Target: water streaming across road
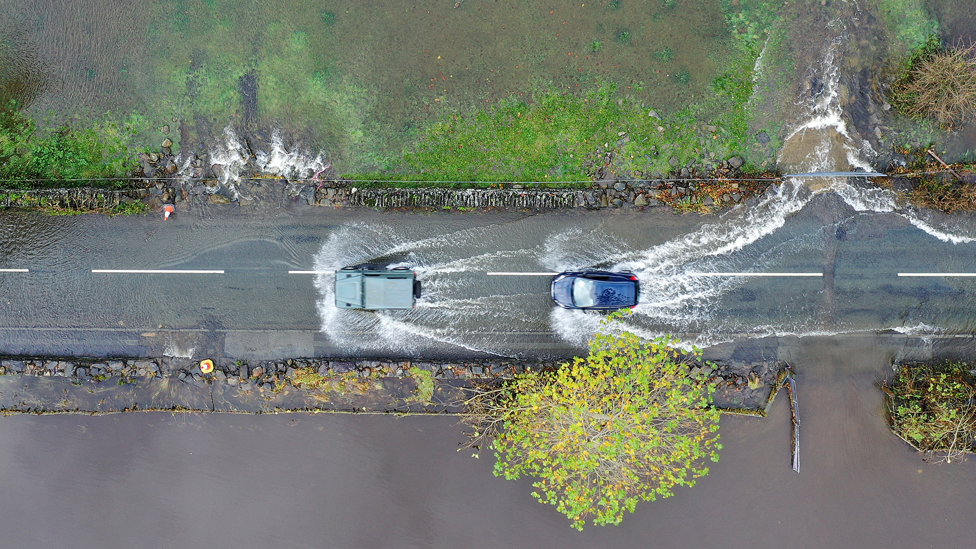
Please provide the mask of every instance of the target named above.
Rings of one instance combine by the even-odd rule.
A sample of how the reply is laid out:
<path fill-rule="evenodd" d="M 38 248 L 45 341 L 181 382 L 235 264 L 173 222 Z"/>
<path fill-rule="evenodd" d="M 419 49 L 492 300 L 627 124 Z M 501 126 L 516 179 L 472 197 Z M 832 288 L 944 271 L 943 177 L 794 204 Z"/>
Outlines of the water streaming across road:
<path fill-rule="evenodd" d="M 330 270 L 365 262 L 414 268 L 425 289 L 414 311 L 361 312 L 335 308 L 332 275 L 317 275 L 318 313 L 322 330 L 340 349 L 412 353 L 443 345 L 504 356 L 524 356 L 533 352 L 515 334 L 554 334 L 570 347 L 582 348 L 603 316 L 555 308 L 548 297 L 549 276 L 491 277 L 486 272 L 550 272 L 588 268 L 632 270 L 641 281 L 641 303 L 623 323 L 630 329 L 647 336 L 674 334 L 701 347 L 745 336 L 832 334 L 902 328 L 922 318 L 933 328 L 949 333 L 964 332 L 973 324 L 965 308 L 973 303 L 970 284 L 964 280 L 898 278 L 899 272 L 966 272 L 973 269 L 974 253 L 967 233 L 972 218 L 927 216 L 897 203 L 884 192 L 846 183 L 836 190 L 812 191 L 800 181 L 788 181 L 748 206 L 697 221 L 665 214 L 572 215 L 554 214 L 538 215 L 503 224 L 437 231 L 426 225 L 408 226 L 384 217 L 341 225 L 324 240 L 313 262 L 315 270 Z M 714 273 L 822 273 L 823 278 L 754 278 L 743 276 L 703 276 Z M 689 221 L 681 233 L 675 220 Z"/>
<path fill-rule="evenodd" d="M 551 331 L 570 344 L 581 348 L 599 326 L 602 316 L 550 307 L 547 319 L 531 309 L 547 309 L 543 284 L 532 284 L 533 292 L 525 293 L 526 284 L 516 281 L 494 295 L 472 279 L 490 271 L 557 271 L 596 268 L 633 271 L 641 281 L 640 303 L 623 325 L 646 337 L 675 334 L 703 347 L 749 334 L 756 336 L 834 334 L 855 331 L 905 328 L 901 319 L 839 319 L 838 296 L 834 286 L 838 244 L 828 237 L 847 232 L 861 220 L 879 214 L 899 216 L 942 243 L 967 244 L 976 233 L 967 222 L 902 205 L 892 192 L 846 177 L 789 178 L 760 199 L 706 222 L 688 233 L 645 247 L 636 244 L 625 227 L 576 228 L 546 233 L 543 239 L 511 230 L 484 229 L 412 240 L 394 226 L 349 226 L 331 236 L 314 261 L 318 269 L 336 269 L 356 263 L 378 261 L 416 269 L 427 290 L 416 311 L 372 313 L 338 310 L 333 306 L 332 278 L 325 274 L 316 280 L 323 331 L 340 345 L 355 348 L 414 351 L 427 340 L 451 344 L 475 351 L 511 356 L 516 351 L 507 345 L 506 331 Z M 868 18 L 857 3 L 844 1 L 825 11 L 823 43 L 812 43 L 818 54 L 799 56 L 813 61 L 802 75 L 808 80 L 795 104 L 795 125 L 786 138 L 778 160 L 786 172 L 875 172 L 869 160 L 877 156 L 870 143 L 849 129 L 842 94 L 840 59 L 852 53 L 856 25 Z M 747 278 L 703 276 L 715 272 L 758 273 L 796 270 L 825 272 L 824 283 L 798 280 L 784 289 L 792 295 L 781 306 L 771 305 L 761 314 L 730 315 L 721 308 L 735 294 L 756 295 Z M 842 200 L 820 199 L 814 213 L 789 222 L 819 195 L 834 195 Z M 474 326 L 495 326 L 495 336 L 480 336 Z M 952 331 L 954 321 L 930 325 Z"/>
<path fill-rule="evenodd" d="M 429 340 L 477 351 L 508 356 L 517 352 L 508 345 L 507 331 L 551 331 L 573 346 L 581 347 L 599 327 L 602 316 L 552 307 L 545 297 L 546 284 L 513 282 L 496 294 L 483 276 L 488 271 L 558 271 L 597 268 L 633 271 L 641 281 L 640 303 L 623 325 L 647 338 L 672 333 L 703 347 L 742 336 L 834 334 L 867 330 L 906 329 L 902 319 L 847 319 L 837 316 L 838 297 L 834 288 L 838 243 L 859 224 L 877 215 L 900 217 L 938 241 L 961 245 L 974 241 L 970 221 L 919 210 L 899 202 L 893 192 L 847 177 L 789 178 L 749 205 L 706 220 L 692 231 L 646 247 L 632 235 L 634 227 L 606 224 L 530 234 L 518 225 L 482 228 L 414 239 L 393 225 L 357 224 L 346 226 L 330 236 L 315 259 L 316 269 L 331 270 L 368 261 L 414 268 L 427 289 L 415 312 L 367 313 L 335 309 L 331 275 L 321 275 L 315 282 L 322 296 L 318 306 L 324 332 L 343 347 L 412 352 Z M 838 57 L 844 55 L 849 22 L 835 19 L 815 65 L 808 72 L 812 91 L 797 100 L 798 120 L 782 148 L 780 162 L 787 172 L 875 171 L 867 159 L 877 156 L 869 144 L 849 130 L 841 100 Z M 794 279 L 780 287 L 790 296 L 781 305 L 771 304 L 760 314 L 729 315 L 725 306 L 734 295 L 756 296 L 747 277 L 702 276 L 710 273 L 825 272 L 825 282 Z M 930 327 L 953 331 L 956 323 L 935 321 Z M 481 335 L 475 327 L 494 326 L 494 335 Z M 797 215 L 820 194 L 815 207 L 803 216 Z M 549 309 L 548 317 L 537 313 Z"/>
<path fill-rule="evenodd" d="M 19 417 L 0 420 L 0 491 L 7 502 L 3 542 L 16 547 L 528 547 L 689 547 L 968 547 L 976 532 L 971 516 L 973 463 L 929 467 L 885 430 L 878 387 L 894 359 L 972 353 L 971 345 L 931 336 L 973 333 L 976 284 L 969 279 L 904 279 L 897 272 L 975 272 L 976 219 L 968 215 L 944 216 L 900 204 L 890 192 L 841 180 L 790 180 L 753 204 L 718 216 L 694 219 L 663 212 L 504 214 L 490 220 L 479 214 L 438 214 L 419 219 L 385 214 L 293 211 L 250 218 L 209 207 L 185 211 L 167 226 L 146 219 L 108 221 L 93 217 L 59 220 L 2 215 L 2 267 L 28 265 L 36 277 L 2 278 L 2 327 L 25 327 L 27 345 L 76 350 L 84 341 L 43 342 L 40 329 L 65 326 L 116 329 L 118 325 L 214 331 L 214 318 L 228 329 L 321 330 L 331 342 L 330 353 L 561 355 L 578 351 L 601 317 L 552 308 L 545 279 L 495 279 L 483 273 L 498 270 L 631 269 L 642 279 L 642 303 L 625 323 L 645 336 L 673 332 L 701 345 L 772 335 L 856 334 L 755 341 L 756 349 L 797 365 L 804 404 L 803 474 L 789 471 L 788 412 L 780 401 L 769 419 L 723 418 L 723 458 L 694 490 L 679 490 L 674 498 L 641 506 L 619 526 L 574 533 L 556 512 L 533 501 L 527 481 L 506 482 L 490 475 L 491 462 L 454 451 L 461 435 L 451 419 L 288 415 L 254 417 L 141 414 L 107 418 Z M 818 81 L 783 151 L 782 164 L 807 171 L 869 169 L 869 152 L 848 128 L 837 99 L 836 59 L 845 50 L 841 32 L 829 37 L 822 63 L 809 68 Z M 374 260 L 416 268 L 426 290 L 415 312 L 375 314 L 332 308 L 331 277 L 288 278 L 286 269 L 327 269 Z M 91 267 L 226 267 L 228 277 L 214 281 L 95 279 Z M 269 173 L 311 174 L 328 164 L 325 157 L 282 142 L 255 157 Z M 823 278 L 777 280 L 694 276 L 706 272 L 821 271 Z M 231 180 L 247 156 L 230 135 L 212 151 Z M 218 349 L 175 345 L 168 352 L 192 355 Z M 904 334 L 892 340 L 864 334 L 889 329 Z"/>

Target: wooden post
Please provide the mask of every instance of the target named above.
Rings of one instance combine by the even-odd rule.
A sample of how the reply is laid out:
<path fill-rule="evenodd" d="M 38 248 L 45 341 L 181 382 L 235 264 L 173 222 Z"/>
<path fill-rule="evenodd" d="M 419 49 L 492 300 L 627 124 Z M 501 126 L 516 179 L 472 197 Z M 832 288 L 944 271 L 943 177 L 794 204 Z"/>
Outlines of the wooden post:
<path fill-rule="evenodd" d="M 928 149 L 927 152 L 941 164 L 960 181 L 962 180 L 962 177 L 956 172 L 947 164 L 935 153 L 934 149 Z"/>
<path fill-rule="evenodd" d="M 787 388 L 791 409 L 792 431 L 792 466 L 794 471 L 799 473 L 800 469 L 799 462 L 799 433 L 800 421 L 798 417 L 798 402 L 796 396 L 796 389 L 795 382 L 792 373 L 786 378 Z"/>

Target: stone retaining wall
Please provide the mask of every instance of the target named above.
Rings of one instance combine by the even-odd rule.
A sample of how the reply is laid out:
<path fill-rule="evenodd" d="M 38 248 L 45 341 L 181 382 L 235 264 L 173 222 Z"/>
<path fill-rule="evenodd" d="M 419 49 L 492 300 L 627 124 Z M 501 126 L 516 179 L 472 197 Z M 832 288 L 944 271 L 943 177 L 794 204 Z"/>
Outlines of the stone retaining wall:
<path fill-rule="evenodd" d="M 36 208 L 41 207 L 72 210 L 89 211 L 109 210 L 124 202 L 138 201 L 148 199 L 151 193 L 149 189 L 110 190 L 84 187 L 79 188 L 67 188 L 32 190 L 0 189 L 0 208 Z"/>
<path fill-rule="evenodd" d="M 542 210 L 552 209 L 583 208 L 591 209 L 659 206 L 658 193 L 662 192 L 671 193 L 671 189 L 677 187 L 676 193 L 683 195 L 689 192 L 688 186 L 695 184 L 686 182 L 678 183 L 665 180 L 633 181 L 597 184 L 589 188 L 555 189 L 535 187 L 527 184 L 508 184 L 506 188 L 490 189 L 452 189 L 430 188 L 425 189 L 359 188 L 352 186 L 324 187 L 316 190 L 314 196 L 307 197 L 310 204 L 330 206 L 355 206 L 386 209 L 401 208 L 473 209 L 494 208 L 508 208 Z"/>
<path fill-rule="evenodd" d="M 490 189 L 416 188 L 393 188 L 357 187 L 354 182 L 297 180 L 257 178 L 224 183 L 201 179 L 181 180 L 173 179 L 140 181 L 145 188 L 118 190 L 86 188 L 28 190 L 0 190 L 0 208 L 50 208 L 83 211 L 103 211 L 112 209 L 124 202 L 143 201 L 153 208 L 161 208 L 164 203 L 183 205 L 235 204 L 248 207 L 261 206 L 276 207 L 297 202 L 315 206 L 338 207 L 360 207 L 386 209 L 449 209 L 453 210 L 502 208 L 527 210 L 647 208 L 701 195 L 701 203 L 710 209 L 733 206 L 749 197 L 751 191 L 729 192 L 715 198 L 705 195 L 702 189 L 711 184 L 709 180 L 670 180 L 602 181 L 585 188 L 542 188 L 529 184 L 506 184 Z M 714 180 L 717 185 L 729 180 Z"/>
<path fill-rule="evenodd" d="M 284 383 L 298 369 L 311 370 L 324 377 L 353 374 L 357 377 L 404 377 L 412 367 L 430 372 L 435 379 L 488 379 L 511 376 L 527 369 L 551 369 L 558 366 L 559 362 L 521 361 L 514 360 L 498 361 L 434 361 L 301 358 L 265 361 L 223 360 L 216 361 L 213 373 L 204 374 L 200 371 L 198 362 L 180 358 L 129 358 L 107 359 L 60 357 L 9 357 L 0 359 L 0 375 L 17 375 L 33 377 L 64 377 L 83 382 L 101 383 L 112 378 L 171 377 L 190 383 L 204 384 L 218 382 L 247 389 Z"/>
<path fill-rule="evenodd" d="M 722 185 L 740 177 L 744 160 L 737 156 L 721 161 L 712 160 L 683 167 L 673 164 L 674 171 L 667 175 L 656 173 L 646 180 L 627 179 L 605 167 L 598 170 L 596 179 L 591 183 L 563 188 L 543 188 L 541 183 L 493 183 L 490 188 L 441 188 L 437 186 L 409 188 L 383 187 L 383 181 L 351 181 L 326 175 L 321 179 L 290 179 L 278 177 L 241 176 L 245 173 L 258 174 L 258 168 L 250 163 L 244 171 L 231 171 L 204 155 L 174 156 L 167 139 L 158 153 L 140 155 L 142 180 L 152 189 L 150 205 L 158 207 L 165 203 L 236 203 L 241 206 L 280 205 L 287 201 L 297 201 L 312 205 L 340 207 L 362 207 L 388 209 L 473 209 L 506 208 L 539 210 L 573 208 L 590 209 L 655 206 L 698 194 L 707 209 L 733 205 L 757 192 L 763 192 L 774 178 L 765 179 L 762 185 L 745 185 L 738 192 L 734 189 L 715 197 L 706 197 L 696 187 L 713 182 Z M 318 174 L 334 172 L 325 169 Z"/>
<path fill-rule="evenodd" d="M 753 194 L 745 189 L 724 194 L 714 199 L 704 194 L 703 189 L 710 184 L 728 183 L 728 180 L 667 180 L 603 181 L 584 188 L 543 188 L 529 184 L 505 184 L 499 188 L 483 189 L 421 188 L 393 188 L 357 187 L 355 182 L 330 181 L 321 183 L 299 181 L 284 183 L 282 197 L 275 197 L 273 180 L 242 180 L 229 185 L 199 184 L 187 189 L 183 187 L 160 187 L 150 193 L 160 197 L 160 202 L 185 200 L 191 203 L 209 202 L 221 204 L 235 202 L 241 205 L 253 205 L 284 200 L 299 201 L 309 205 L 340 207 L 362 207 L 386 209 L 475 209 L 504 208 L 542 210 L 581 208 L 593 209 L 641 208 L 665 205 L 669 202 L 702 194 L 702 203 L 709 208 L 721 208 L 735 205 Z M 761 187 L 762 192 L 771 184 L 771 180 Z"/>
<path fill-rule="evenodd" d="M 0 412 L 52 413 L 57 412 L 105 413 L 133 410 L 186 410 L 260 413 L 286 411 L 458 412 L 464 397 L 463 387 L 474 380 L 505 379 L 528 369 L 555 369 L 559 362 L 506 360 L 492 361 L 432 361 L 298 358 L 272 361 L 216 361 L 213 373 L 202 373 L 198 362 L 180 358 L 130 359 L 102 359 L 59 357 L 8 357 L 0 359 Z M 702 364 L 692 366 L 693 373 L 704 372 L 717 385 L 716 404 L 727 410 L 762 415 L 775 394 L 785 363 L 775 362 Z M 426 396 L 420 397 L 427 382 Z"/>
<path fill-rule="evenodd" d="M 400 208 L 474 209 L 491 208 L 510 208 L 539 210 L 581 207 L 586 205 L 583 190 L 485 189 L 458 190 L 454 189 L 364 189 L 330 188 L 316 192 L 315 205 L 328 205 L 356 206 L 387 209 Z"/>

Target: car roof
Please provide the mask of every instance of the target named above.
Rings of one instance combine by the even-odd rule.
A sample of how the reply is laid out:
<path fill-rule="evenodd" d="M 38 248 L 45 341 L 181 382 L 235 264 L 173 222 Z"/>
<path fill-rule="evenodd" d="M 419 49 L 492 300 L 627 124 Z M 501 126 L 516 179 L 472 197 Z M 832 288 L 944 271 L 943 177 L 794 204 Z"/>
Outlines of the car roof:
<path fill-rule="evenodd" d="M 561 273 L 554 279 L 553 292 L 553 297 L 557 302 L 572 304 L 575 308 L 586 309 L 613 309 L 634 306 L 638 301 L 638 282 L 635 275 L 629 272 L 617 272 L 594 270 L 585 271 L 570 271 Z M 594 300 L 592 305 L 578 306 L 572 295 L 572 290 L 566 284 L 579 279 L 586 280 L 593 284 Z M 565 281 L 557 285 L 556 280 Z"/>

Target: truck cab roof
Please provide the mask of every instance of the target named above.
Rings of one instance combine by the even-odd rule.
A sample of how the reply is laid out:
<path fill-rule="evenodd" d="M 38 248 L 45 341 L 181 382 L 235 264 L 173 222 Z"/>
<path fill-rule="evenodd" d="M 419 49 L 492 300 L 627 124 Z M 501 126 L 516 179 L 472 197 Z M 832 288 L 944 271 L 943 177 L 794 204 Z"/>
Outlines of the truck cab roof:
<path fill-rule="evenodd" d="M 340 269 L 336 274 L 335 297 L 336 306 L 340 308 L 374 310 L 399 309 L 413 309 L 419 289 L 415 281 L 415 275 L 412 271 L 404 269 L 353 269 Z"/>

